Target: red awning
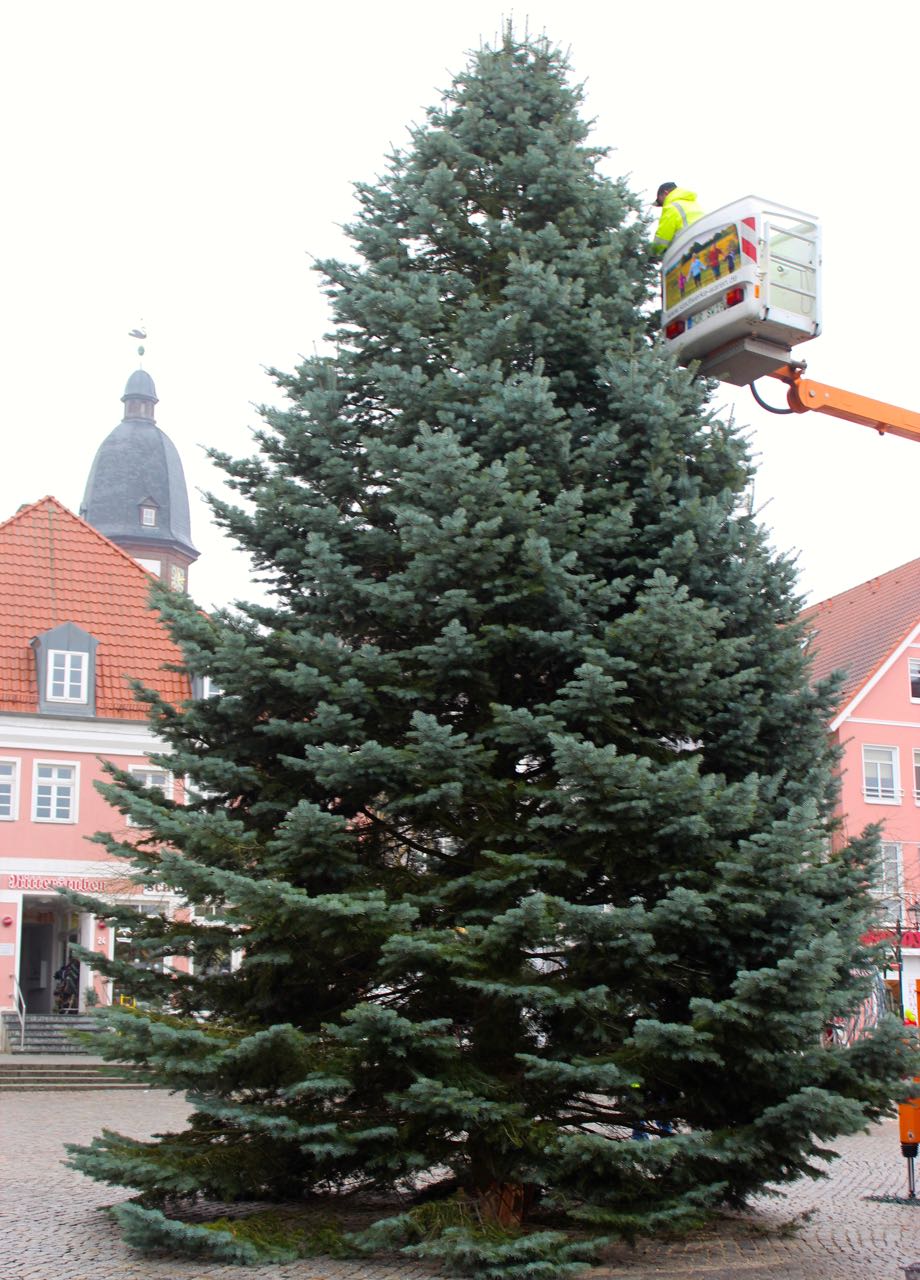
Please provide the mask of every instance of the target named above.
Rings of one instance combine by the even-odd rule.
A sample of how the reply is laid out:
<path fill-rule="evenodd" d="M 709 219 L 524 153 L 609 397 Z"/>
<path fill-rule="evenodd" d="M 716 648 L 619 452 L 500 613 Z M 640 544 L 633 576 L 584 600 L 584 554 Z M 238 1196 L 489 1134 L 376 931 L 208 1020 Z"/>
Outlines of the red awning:
<path fill-rule="evenodd" d="M 866 944 L 870 945 L 880 942 L 889 942 L 893 944 L 897 942 L 897 935 L 895 930 L 874 930 L 863 935 L 861 941 Z M 920 949 L 920 930 L 905 930 L 901 932 L 900 944 L 902 949 Z"/>

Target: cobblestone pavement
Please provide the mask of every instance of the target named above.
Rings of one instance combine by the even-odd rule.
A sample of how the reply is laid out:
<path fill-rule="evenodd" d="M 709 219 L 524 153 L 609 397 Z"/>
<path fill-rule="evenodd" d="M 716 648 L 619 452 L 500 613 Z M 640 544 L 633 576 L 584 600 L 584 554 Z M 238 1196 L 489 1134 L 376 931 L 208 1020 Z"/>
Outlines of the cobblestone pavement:
<path fill-rule="evenodd" d="M 187 1109 L 183 1100 L 158 1091 L 102 1091 L 95 1092 L 7 1093 L 0 1097 L 0 1277 L 4 1280 L 434 1280 L 431 1270 L 396 1259 L 371 1263 L 320 1259 L 254 1269 L 144 1257 L 129 1250 L 100 1208 L 119 1196 L 60 1164 L 64 1141 L 88 1141 L 104 1126 L 140 1137 L 181 1125 Z M 906 1163 L 900 1155 L 896 1122 L 887 1121 L 866 1134 L 838 1142 L 841 1159 L 832 1164 L 828 1180 L 796 1184 L 782 1200 L 762 1199 L 749 1214 L 723 1220 L 711 1229 L 680 1242 L 614 1249 L 603 1266 L 590 1270 L 585 1280 L 645 1280 L 668 1277 L 701 1280 L 903 1280 L 903 1264 L 920 1260 L 920 1207 L 866 1201 L 865 1195 L 906 1196 Z"/>

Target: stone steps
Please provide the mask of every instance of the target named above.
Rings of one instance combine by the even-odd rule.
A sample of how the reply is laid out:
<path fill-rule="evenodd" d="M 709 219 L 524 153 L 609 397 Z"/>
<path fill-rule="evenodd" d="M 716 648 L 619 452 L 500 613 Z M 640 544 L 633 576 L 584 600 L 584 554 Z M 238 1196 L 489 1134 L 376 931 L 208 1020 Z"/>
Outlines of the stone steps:
<path fill-rule="evenodd" d="M 97 1081 L 64 1079 L 52 1081 L 26 1079 L 13 1081 L 0 1080 L 0 1095 L 12 1092 L 31 1092 L 118 1091 L 145 1089 L 150 1087 L 139 1081 L 129 1081 L 104 1078 Z"/>
<path fill-rule="evenodd" d="M 93 1033 L 99 1031 L 99 1023 L 93 1014 L 65 1015 L 26 1015 L 24 1042 L 20 1048 L 20 1026 L 15 1014 L 3 1013 L 3 1027 L 8 1052 L 0 1056 L 0 1092 L 123 1089 L 138 1089 L 151 1087 L 131 1067 L 112 1064 L 92 1056 L 92 1047 L 73 1037 L 75 1031 Z"/>
<path fill-rule="evenodd" d="M 0 1057 L 0 1092 L 25 1091 L 124 1089 L 149 1088 L 148 1084 L 140 1077 L 132 1074 L 133 1069 L 103 1062 L 41 1057 L 19 1058 Z"/>
<path fill-rule="evenodd" d="M 93 1051 L 74 1036 L 74 1032 L 97 1032 L 99 1023 L 92 1014 L 67 1015 L 45 1015 L 27 1014 L 25 1020 L 25 1037 L 20 1046 L 20 1026 L 15 1014 L 3 1013 L 3 1027 L 9 1052 L 31 1054 L 62 1054 L 69 1055 L 89 1054 Z"/>

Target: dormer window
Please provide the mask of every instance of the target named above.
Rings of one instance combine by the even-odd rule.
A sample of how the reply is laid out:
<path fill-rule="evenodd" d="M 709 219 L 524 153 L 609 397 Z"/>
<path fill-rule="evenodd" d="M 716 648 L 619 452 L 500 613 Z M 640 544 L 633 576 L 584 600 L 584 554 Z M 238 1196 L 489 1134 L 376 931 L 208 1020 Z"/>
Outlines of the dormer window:
<path fill-rule="evenodd" d="M 46 695 L 49 701 L 86 704 L 87 692 L 89 657 L 87 652 L 53 649 L 48 652 L 48 663 Z"/>
<path fill-rule="evenodd" d="M 153 498 L 149 497 L 142 500 L 139 505 L 139 516 L 142 527 L 147 528 L 155 528 L 158 524 L 158 505 Z"/>
<path fill-rule="evenodd" d="M 70 716 L 94 716 L 96 708 L 95 692 L 97 639 L 75 623 L 66 622 L 34 638 L 31 644 L 35 654 L 35 670 L 38 689 L 38 709 L 40 713 Z"/>

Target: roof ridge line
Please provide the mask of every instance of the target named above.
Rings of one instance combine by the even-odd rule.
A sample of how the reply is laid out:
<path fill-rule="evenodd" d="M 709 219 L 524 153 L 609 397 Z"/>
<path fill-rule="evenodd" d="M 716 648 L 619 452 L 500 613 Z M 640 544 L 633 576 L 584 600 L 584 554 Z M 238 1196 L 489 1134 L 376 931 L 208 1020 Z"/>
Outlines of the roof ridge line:
<path fill-rule="evenodd" d="M 801 612 L 800 617 L 832 602 L 906 569 L 910 566 L 916 566 L 920 569 L 920 557 L 912 557 L 911 559 L 881 573 L 872 576 L 843 590 L 805 607 Z"/>
<path fill-rule="evenodd" d="M 89 531 L 100 541 L 119 555 L 148 580 L 159 580 L 158 576 L 145 568 L 137 560 L 88 522 L 69 508 L 53 495 L 49 494 L 33 503 L 24 505 L 12 516 L 0 523 L 0 535 L 10 525 L 49 502 L 64 514 Z"/>

